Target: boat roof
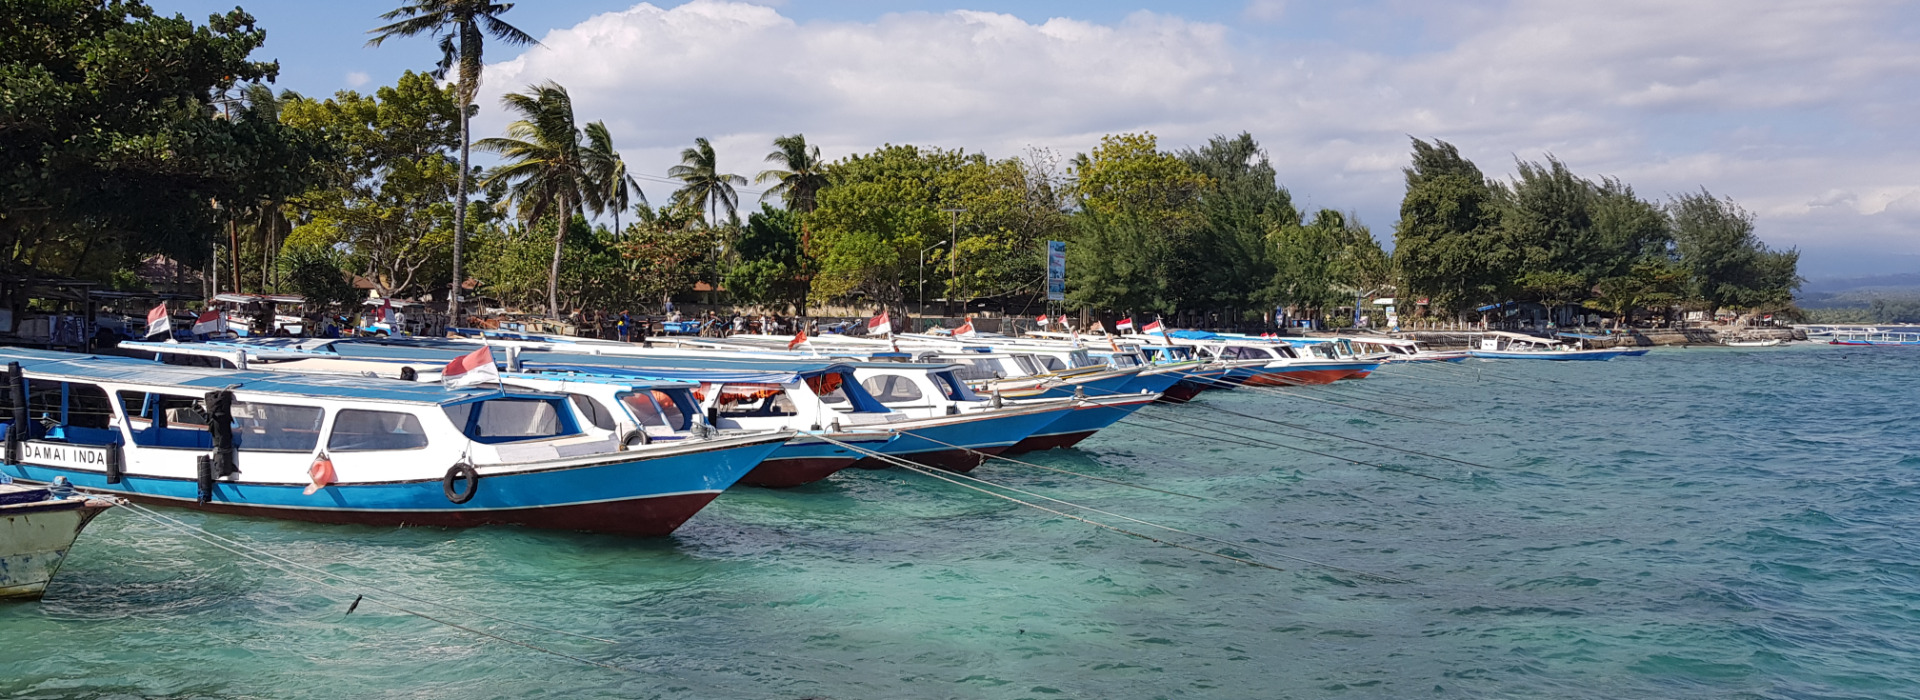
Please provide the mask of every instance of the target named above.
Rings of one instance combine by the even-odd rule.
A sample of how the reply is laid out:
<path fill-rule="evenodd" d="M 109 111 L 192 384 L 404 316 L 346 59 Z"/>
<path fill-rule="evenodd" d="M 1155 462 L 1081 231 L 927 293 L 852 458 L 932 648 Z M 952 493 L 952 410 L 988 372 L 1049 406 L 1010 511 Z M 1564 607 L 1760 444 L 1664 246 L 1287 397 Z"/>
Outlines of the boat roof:
<path fill-rule="evenodd" d="M 433 405 L 449 404 L 499 394 L 495 389 L 447 389 L 438 384 L 345 375 L 323 375 L 181 366 L 123 357 L 82 354 L 19 348 L 0 348 L 0 363 L 18 362 L 24 370 L 73 380 L 120 382 L 206 391 L 231 387 L 250 392 L 301 396 Z"/>
<path fill-rule="evenodd" d="M 1554 339 L 1537 336 L 1507 331 L 1496 331 L 1490 330 L 1481 332 L 1485 335 L 1497 336 L 1543 343 L 1556 343 Z"/>

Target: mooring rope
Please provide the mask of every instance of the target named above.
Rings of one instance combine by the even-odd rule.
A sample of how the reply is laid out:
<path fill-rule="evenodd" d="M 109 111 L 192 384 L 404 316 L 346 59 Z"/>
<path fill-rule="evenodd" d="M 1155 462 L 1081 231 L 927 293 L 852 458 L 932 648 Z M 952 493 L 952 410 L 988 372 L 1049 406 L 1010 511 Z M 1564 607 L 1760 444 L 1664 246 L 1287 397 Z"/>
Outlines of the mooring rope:
<path fill-rule="evenodd" d="M 1465 424 L 1436 418 L 1411 415 L 1306 396 L 1296 392 L 1284 391 L 1279 388 L 1230 381 L 1226 383 L 1238 388 L 1246 388 L 1260 390 L 1265 390 L 1274 395 L 1336 406 L 1353 410 L 1374 413 L 1406 419 L 1469 427 Z M 1313 386 L 1281 379 L 1291 386 Z"/>
<path fill-rule="evenodd" d="M 361 594 L 342 586 L 283 567 L 274 561 L 281 558 L 241 543 L 226 544 L 218 536 L 165 517 L 137 504 L 127 503 L 129 511 L 166 527 L 173 528 L 218 548 L 246 559 L 275 569 L 286 575 L 346 594 L 356 596 L 356 600 L 362 600 L 454 629 L 587 665 L 628 673 L 641 673 L 636 670 L 584 658 L 464 625 Z M 326 575 L 343 580 L 351 580 L 329 573 Z M 367 586 L 368 589 L 380 590 L 376 587 Z"/>
<path fill-rule="evenodd" d="M 1403 468 L 1397 468 L 1370 462 L 1348 458 L 1333 454 L 1242 435 L 1234 435 L 1231 439 L 1248 441 L 1237 443 L 1248 446 L 1268 446 L 1310 454 L 1362 466 L 1366 466 L 1380 470 L 1404 474 L 1437 481 L 1452 481 L 1446 479 Z M 1159 415 L 1142 415 L 1143 418 L 1172 423 L 1202 430 L 1219 431 L 1214 427 Z M 1196 437 L 1208 437 L 1175 431 L 1166 431 Z M 1259 445 L 1248 445 L 1249 441 Z"/>
<path fill-rule="evenodd" d="M 377 591 L 395 597 L 452 611 L 484 618 L 500 623 L 537 631 L 569 636 L 609 644 L 616 644 L 618 641 L 525 623 L 441 602 L 421 598 L 371 584 L 359 579 L 309 565 L 268 552 L 243 541 L 211 533 L 142 506 L 151 517 L 169 520 L 178 527 L 191 529 L 201 534 L 254 552 L 262 556 L 333 579 L 343 581 L 356 587 Z"/>
<path fill-rule="evenodd" d="M 1319 430 L 1295 424 L 1231 410 L 1210 404 L 1200 404 L 1199 407 L 1304 432 L 1417 456 L 1425 457 L 1483 469 L 1496 470 L 1495 467 L 1445 456 L 1392 446 Z M 1169 405 L 1182 405 L 1175 402 L 1165 402 Z"/>
<path fill-rule="evenodd" d="M 940 445 L 958 449 L 988 458 L 996 459 L 1038 469 L 1066 474 L 1143 490 L 1184 497 L 1199 500 L 1207 500 L 1205 497 L 1155 488 L 1078 472 L 1048 467 L 943 441 L 908 431 L 901 430 L 896 432 Z"/>
<path fill-rule="evenodd" d="M 1240 549 L 1251 550 L 1310 565 L 1385 582 L 1408 584 L 1412 581 L 1331 564 L 1213 537 L 1099 509 L 988 481 L 967 475 L 931 469 L 896 456 L 886 455 L 843 443 L 837 443 L 851 450 L 866 452 L 872 456 L 924 475 L 1025 506 L 1145 540 L 1206 555 L 1278 571 L 1286 569 L 1260 561 L 1210 551 L 1158 538 L 1135 531 L 1071 514 L 958 481 L 964 479 L 1027 496 L 1120 519 L 1163 530 Z M 828 438 L 821 438 L 830 442 L 838 442 Z"/>

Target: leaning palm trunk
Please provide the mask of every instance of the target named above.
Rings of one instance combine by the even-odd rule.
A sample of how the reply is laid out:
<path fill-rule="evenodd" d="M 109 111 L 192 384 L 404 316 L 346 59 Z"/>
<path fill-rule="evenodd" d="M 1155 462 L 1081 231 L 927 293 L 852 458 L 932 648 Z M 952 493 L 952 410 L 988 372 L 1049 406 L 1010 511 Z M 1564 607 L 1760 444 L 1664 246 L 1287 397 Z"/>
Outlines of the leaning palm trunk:
<path fill-rule="evenodd" d="M 548 315 L 558 320 L 561 316 L 557 299 L 557 286 L 561 264 L 565 238 L 572 217 L 572 203 L 563 200 L 560 210 L 561 220 L 556 229 L 556 237 L 553 255 L 550 268 L 548 291 L 549 302 Z"/>
<path fill-rule="evenodd" d="M 460 296 L 464 285 L 463 258 L 465 231 L 465 214 L 467 203 L 467 181 L 470 164 L 470 121 L 468 116 L 470 99 L 462 98 L 461 103 L 461 146 L 460 169 L 456 187 L 456 203 L 452 257 L 452 285 L 449 296 L 447 328 L 460 326 Z M 461 92 L 467 95 L 466 86 L 461 85 Z"/>

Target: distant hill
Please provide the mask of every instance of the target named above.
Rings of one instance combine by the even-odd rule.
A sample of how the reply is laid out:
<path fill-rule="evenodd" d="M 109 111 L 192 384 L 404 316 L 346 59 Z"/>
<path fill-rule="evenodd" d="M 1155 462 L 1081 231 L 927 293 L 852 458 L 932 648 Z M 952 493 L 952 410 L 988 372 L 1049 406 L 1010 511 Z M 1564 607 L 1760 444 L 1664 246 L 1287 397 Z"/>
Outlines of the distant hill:
<path fill-rule="evenodd" d="M 1920 299 L 1920 273 L 1902 274 L 1811 280 L 1800 290 L 1796 300 L 1799 306 L 1810 309 L 1868 307 L 1876 300 L 1907 300 Z"/>

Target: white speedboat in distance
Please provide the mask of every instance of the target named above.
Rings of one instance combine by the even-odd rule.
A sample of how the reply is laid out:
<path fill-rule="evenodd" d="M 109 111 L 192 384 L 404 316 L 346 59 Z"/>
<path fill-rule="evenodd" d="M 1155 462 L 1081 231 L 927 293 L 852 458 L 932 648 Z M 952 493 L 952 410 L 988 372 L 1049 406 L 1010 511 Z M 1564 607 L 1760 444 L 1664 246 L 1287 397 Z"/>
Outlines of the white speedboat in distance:
<path fill-rule="evenodd" d="M 1478 358 L 1571 361 L 1605 361 L 1635 352 L 1624 348 L 1581 349 L 1558 340 L 1504 331 L 1487 331 L 1482 334 L 1470 351 L 1471 355 Z"/>

